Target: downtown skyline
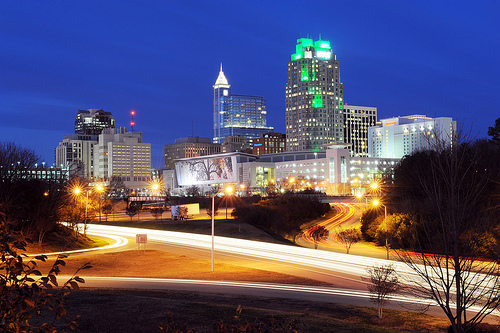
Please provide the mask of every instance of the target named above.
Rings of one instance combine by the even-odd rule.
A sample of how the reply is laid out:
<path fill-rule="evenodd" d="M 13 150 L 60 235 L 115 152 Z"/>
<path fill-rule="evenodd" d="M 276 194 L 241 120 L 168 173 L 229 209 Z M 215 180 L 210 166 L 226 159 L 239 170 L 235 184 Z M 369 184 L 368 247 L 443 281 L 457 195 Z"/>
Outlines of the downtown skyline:
<path fill-rule="evenodd" d="M 7 2 L 1 10 L 0 41 L 4 47 L 0 55 L 0 141 L 11 141 L 34 150 L 49 164 L 54 163 L 54 149 L 64 136 L 73 133 L 77 110 L 97 108 L 113 113 L 117 127 L 130 127 L 130 110 L 136 110 L 134 130 L 143 132 L 144 142 L 152 142 L 152 167 L 163 167 L 163 145 L 173 143 L 175 139 L 192 135 L 211 138 L 213 130 L 213 87 L 221 64 L 234 93 L 262 96 L 267 100 L 267 125 L 285 134 L 285 84 L 287 80 L 287 62 L 294 51 L 297 38 L 306 37 L 328 39 L 339 61 L 346 104 L 378 107 L 378 119 L 415 114 L 451 117 L 479 137 L 487 137 L 487 129 L 500 116 L 493 103 L 499 87 L 499 67 L 495 57 L 500 49 L 497 33 L 499 26 L 496 17 L 500 7 L 496 2 L 475 3 L 471 6 L 465 1 L 424 2 L 409 4 L 396 1 L 341 3 L 318 2 L 313 4 L 303 1 L 284 4 L 259 1 L 244 3 L 194 1 L 178 3 L 147 1 L 140 4 L 131 1 L 68 3 L 60 1 L 47 3 L 30 2 Z"/>

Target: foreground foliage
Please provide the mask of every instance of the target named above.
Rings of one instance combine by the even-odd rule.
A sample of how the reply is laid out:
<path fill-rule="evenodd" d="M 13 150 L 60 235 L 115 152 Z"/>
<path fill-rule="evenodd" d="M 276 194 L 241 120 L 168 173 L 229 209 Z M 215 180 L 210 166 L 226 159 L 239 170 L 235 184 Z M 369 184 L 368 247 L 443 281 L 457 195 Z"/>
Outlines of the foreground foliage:
<path fill-rule="evenodd" d="M 5 332 L 56 332 L 55 322 L 65 315 L 64 299 L 72 289 L 79 290 L 78 283 L 84 283 L 83 279 L 75 274 L 60 287 L 57 281 L 57 276 L 60 272 L 60 266 L 65 266 L 62 255 L 57 258 L 48 273 L 44 277 L 37 267 L 37 261 L 46 261 L 48 256 L 40 255 L 30 259 L 17 251 L 25 251 L 26 243 L 19 234 L 10 231 L 6 223 L 2 222 L 0 226 L 1 257 L 0 268 L 0 331 Z M 43 313 L 48 312 L 52 313 L 52 321 L 33 326 L 31 320 Z M 76 328 L 76 323 L 72 320 L 67 326 L 71 329 Z M 85 269 L 91 267 L 87 264 L 80 269 Z"/>

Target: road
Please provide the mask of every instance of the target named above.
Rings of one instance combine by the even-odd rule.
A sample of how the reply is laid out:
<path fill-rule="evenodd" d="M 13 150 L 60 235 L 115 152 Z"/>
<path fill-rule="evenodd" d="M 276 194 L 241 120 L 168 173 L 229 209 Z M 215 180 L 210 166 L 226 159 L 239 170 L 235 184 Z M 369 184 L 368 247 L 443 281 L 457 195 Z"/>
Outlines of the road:
<path fill-rule="evenodd" d="M 334 287 L 329 288 L 282 286 L 267 287 L 270 284 L 229 284 L 218 281 L 192 281 L 188 283 L 180 280 L 154 279 L 138 279 L 111 278 L 115 287 L 130 288 L 179 288 L 212 292 L 247 294 L 294 298 L 311 299 L 348 304 L 371 306 L 366 289 L 366 283 L 362 279 L 366 274 L 366 269 L 375 265 L 393 264 L 396 270 L 405 283 L 412 284 L 420 278 L 404 264 L 396 261 L 333 252 L 293 246 L 215 236 L 216 261 L 235 264 L 306 277 L 327 282 Z M 87 234 L 118 238 L 122 246 L 104 250 L 113 251 L 135 248 L 135 234 L 148 234 L 148 248 L 169 251 L 179 251 L 189 256 L 210 258 L 211 237 L 206 235 L 123 227 L 99 225 L 90 225 Z M 417 301 L 404 297 L 399 297 L 399 302 L 391 302 L 390 307 L 401 309 L 401 301 L 418 306 L 423 301 Z M 105 286 L 109 284 L 109 278 L 88 278 L 88 286 Z M 442 316 L 442 311 L 433 307 L 430 314 Z M 498 319 L 492 318 L 487 319 L 496 323 Z M 206 272 L 209 280 L 210 272 Z M 125 238 L 128 242 L 124 243 Z"/>

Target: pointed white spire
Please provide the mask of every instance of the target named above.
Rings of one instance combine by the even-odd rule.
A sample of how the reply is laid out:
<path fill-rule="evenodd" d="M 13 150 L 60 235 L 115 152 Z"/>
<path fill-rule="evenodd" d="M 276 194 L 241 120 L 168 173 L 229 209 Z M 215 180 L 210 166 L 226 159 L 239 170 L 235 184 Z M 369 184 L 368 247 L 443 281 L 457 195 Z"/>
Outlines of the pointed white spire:
<path fill-rule="evenodd" d="M 222 62 L 220 66 L 220 71 L 217 79 L 215 83 L 214 88 L 229 88 L 230 86 L 224 74 L 222 67 Z"/>

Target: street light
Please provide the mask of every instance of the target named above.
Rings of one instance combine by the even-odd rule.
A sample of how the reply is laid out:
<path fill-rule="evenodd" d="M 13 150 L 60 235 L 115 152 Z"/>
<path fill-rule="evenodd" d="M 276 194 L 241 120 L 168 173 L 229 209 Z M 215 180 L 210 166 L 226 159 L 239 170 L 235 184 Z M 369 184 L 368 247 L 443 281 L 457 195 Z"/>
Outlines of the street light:
<path fill-rule="evenodd" d="M 365 192 L 364 198 L 365 196 L 365 209 L 369 208 L 368 207 L 367 200 L 367 196 Z M 359 193 L 355 196 L 359 199 L 361 199 L 363 196 L 361 193 Z"/>
<path fill-rule="evenodd" d="M 211 264 L 211 269 L 213 273 L 214 269 L 214 217 L 215 203 L 214 205 L 215 199 L 214 199 L 221 191 L 222 190 L 218 190 L 217 192 L 212 195 L 212 209 L 211 213 L 212 222 L 211 229 L 212 244 L 211 259 L 212 263 Z M 226 193 L 231 193 L 233 189 L 230 186 L 225 188 Z M 227 218 L 227 201 L 226 203 L 226 220 Z"/>
<path fill-rule="evenodd" d="M 383 204 L 377 200 L 374 200 L 373 202 L 374 206 L 376 206 L 380 205 L 384 207 L 384 212 L 385 234 L 385 245 L 387 253 L 387 260 L 389 260 L 389 249 L 388 244 L 387 225 L 387 209 L 386 205 Z"/>
<path fill-rule="evenodd" d="M 84 235 L 86 235 L 86 229 L 87 219 L 88 201 L 88 196 L 90 191 L 88 189 L 86 192 L 86 197 L 85 212 L 84 229 Z M 77 196 L 79 195 L 82 190 L 80 188 L 76 187 L 73 191 Z"/>
<path fill-rule="evenodd" d="M 226 221 L 228 217 L 227 200 L 227 195 L 230 195 L 232 192 L 233 188 L 232 187 L 228 187 L 225 189 L 226 195 L 225 194 L 226 208 Z"/>
<path fill-rule="evenodd" d="M 99 195 L 99 222 L 101 222 L 101 200 L 102 194 L 101 194 L 104 189 L 101 185 L 98 185 L 97 188 L 96 188 Z"/>

